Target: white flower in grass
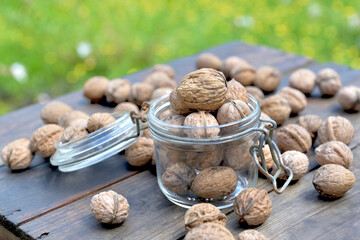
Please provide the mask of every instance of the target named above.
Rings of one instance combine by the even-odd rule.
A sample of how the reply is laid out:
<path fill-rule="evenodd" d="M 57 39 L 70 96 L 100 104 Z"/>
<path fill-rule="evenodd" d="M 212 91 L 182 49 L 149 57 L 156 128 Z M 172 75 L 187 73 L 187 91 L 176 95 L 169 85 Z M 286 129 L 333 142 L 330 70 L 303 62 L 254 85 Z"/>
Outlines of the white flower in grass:
<path fill-rule="evenodd" d="M 255 24 L 255 21 L 253 17 L 249 15 L 245 15 L 241 16 L 235 17 L 234 21 L 234 25 L 239 28 L 241 27 L 248 28 L 253 28 Z"/>
<path fill-rule="evenodd" d="M 23 64 L 16 62 L 10 66 L 10 71 L 12 75 L 15 79 L 17 81 L 20 83 L 24 83 L 27 79 L 27 72 L 25 66 Z"/>
<path fill-rule="evenodd" d="M 316 3 L 312 3 L 308 5 L 307 9 L 308 15 L 310 15 L 312 17 L 318 17 L 322 15 L 322 9 L 320 5 Z"/>
<path fill-rule="evenodd" d="M 359 27 L 360 25 L 360 18 L 358 14 L 354 14 L 348 17 L 348 25 L 353 28 Z"/>
<path fill-rule="evenodd" d="M 92 45 L 88 42 L 80 42 L 77 46 L 76 51 L 77 49 L 77 53 L 80 58 L 85 58 L 91 54 L 92 50 Z"/>

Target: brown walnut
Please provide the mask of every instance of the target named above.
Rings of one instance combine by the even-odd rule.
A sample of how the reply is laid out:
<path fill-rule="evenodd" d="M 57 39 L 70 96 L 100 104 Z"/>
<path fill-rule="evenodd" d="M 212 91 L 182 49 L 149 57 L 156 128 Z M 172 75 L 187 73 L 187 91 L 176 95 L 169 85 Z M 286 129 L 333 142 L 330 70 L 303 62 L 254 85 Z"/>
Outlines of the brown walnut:
<path fill-rule="evenodd" d="M 160 71 L 156 71 L 151 73 L 144 79 L 144 83 L 147 83 L 151 85 L 154 89 L 159 88 L 166 88 L 175 89 L 177 85 L 176 81 L 170 77 L 164 72 Z"/>
<path fill-rule="evenodd" d="M 342 142 L 338 141 L 331 141 L 320 145 L 320 146 L 315 149 L 316 158 L 319 164 L 320 165 L 333 164 L 337 164 L 342 166 L 348 169 L 352 164 L 353 160 L 353 154 L 351 150 L 347 145 Z"/>
<path fill-rule="evenodd" d="M 151 101 L 155 101 L 156 99 L 166 95 L 169 95 L 172 91 L 172 89 L 168 88 L 158 88 L 154 90 L 151 97 Z"/>
<path fill-rule="evenodd" d="M 257 99 L 260 104 L 261 104 L 262 100 L 264 99 L 264 95 L 263 91 L 259 88 L 255 86 L 246 86 L 245 88 L 248 94 L 250 94 Z"/>
<path fill-rule="evenodd" d="M 68 105 L 62 102 L 58 101 L 52 101 L 48 103 L 41 109 L 41 117 L 44 123 L 47 124 L 53 123 L 54 124 L 58 124 L 58 121 L 61 115 L 65 113 L 73 111 L 71 107 Z"/>
<path fill-rule="evenodd" d="M 304 93 L 305 94 L 307 94 L 311 93 L 315 86 L 316 80 L 316 76 L 314 72 L 308 69 L 303 68 L 295 71 L 290 75 L 289 82 L 289 86 L 298 90 Z"/>
<path fill-rule="evenodd" d="M 312 143 L 312 140 L 310 135 L 307 130 L 299 125 L 295 124 L 290 124 L 278 129 L 276 133 L 276 142 L 279 148 L 282 152 L 285 152 L 291 150 L 295 150 L 303 153 L 307 153 L 311 147 Z"/>
<path fill-rule="evenodd" d="M 236 240 L 235 239 L 229 230 L 228 230 L 223 226 L 219 224 L 215 223 L 204 223 L 194 228 L 186 234 L 184 240 L 232 240 Z"/>
<path fill-rule="evenodd" d="M 129 96 L 129 101 L 134 103 L 139 106 L 141 106 L 143 102 L 149 101 L 151 98 L 154 88 L 151 84 L 144 82 L 142 83 L 134 83 L 131 87 L 130 95 Z"/>
<path fill-rule="evenodd" d="M 272 157 L 269 145 L 265 145 L 262 150 L 263 150 L 265 162 L 265 164 L 267 168 L 267 169 L 271 169 L 274 163 Z M 262 160 L 261 157 L 258 157 L 258 160 L 260 164 L 262 164 Z"/>
<path fill-rule="evenodd" d="M 281 89 L 278 94 L 287 100 L 291 108 L 291 113 L 293 114 L 297 114 L 303 110 L 304 110 L 307 105 L 307 100 L 305 95 L 300 91 L 296 89 L 289 87 L 285 87 Z"/>
<path fill-rule="evenodd" d="M 122 79 L 118 78 L 118 79 L 111 80 L 108 84 L 106 89 L 105 91 L 105 95 L 108 101 L 111 102 L 119 103 L 124 102 L 127 100 L 130 94 L 131 86 L 129 80 Z"/>
<path fill-rule="evenodd" d="M 125 157 L 129 164 L 133 166 L 140 167 L 145 165 L 151 161 L 154 150 L 154 141 L 150 138 L 144 137 L 140 137 L 137 141 L 125 150 Z"/>
<path fill-rule="evenodd" d="M 242 232 L 238 234 L 238 240 L 271 240 L 268 238 L 264 235 L 256 230 L 252 229 L 247 229 L 249 230 L 242 231 Z"/>
<path fill-rule="evenodd" d="M 75 125 L 71 125 L 66 128 L 65 128 L 61 138 L 61 142 L 64 143 L 72 141 L 76 139 L 78 139 L 89 134 L 86 128 L 82 126 Z"/>
<path fill-rule="evenodd" d="M 88 120 L 87 129 L 90 133 L 100 129 L 110 124 L 115 121 L 115 119 L 111 114 L 107 113 L 94 113 Z"/>
<path fill-rule="evenodd" d="M 242 119 L 246 117 L 251 114 L 252 111 L 246 103 L 240 100 L 232 100 L 229 102 L 224 104 L 218 109 L 217 113 L 217 117 L 216 117 L 220 125 L 221 124 L 225 124 L 237 121 Z"/>
<path fill-rule="evenodd" d="M 32 152 L 42 157 L 49 157 L 53 154 L 55 153 L 56 149 L 54 145 L 61 137 L 63 133 L 63 128 L 58 125 L 54 124 L 47 124 L 39 128 L 32 134 L 31 139 L 30 147 Z"/>
<path fill-rule="evenodd" d="M 236 67 L 239 66 L 245 65 L 249 64 L 243 59 L 239 57 L 235 56 L 231 56 L 227 58 L 223 61 L 221 68 L 221 70 L 224 74 L 227 79 L 230 79 L 231 77 L 231 70 Z"/>
<path fill-rule="evenodd" d="M 109 81 L 107 78 L 100 76 L 96 76 L 87 80 L 83 88 L 83 95 L 87 98 L 94 102 L 97 102 L 102 99 L 105 95 L 105 91 Z"/>
<path fill-rule="evenodd" d="M 343 142 L 348 145 L 350 144 L 354 136 L 354 128 L 349 120 L 343 117 L 339 116 L 331 116 L 324 122 L 323 122 L 321 126 L 318 130 L 318 139 L 321 144 L 330 141 L 339 141 Z"/>
<path fill-rule="evenodd" d="M 287 151 L 285 152 L 281 155 L 285 166 L 289 167 L 292 171 L 293 172 L 293 176 L 292 180 L 298 180 L 304 176 L 307 172 L 309 167 L 309 160 L 307 156 L 303 153 L 299 152 L 300 151 L 290 150 L 292 151 Z M 279 176 L 279 179 L 283 180 L 287 180 L 288 176 L 287 175 L 283 170 Z M 273 171 L 274 173 L 278 170 L 275 164 L 273 164 Z"/>
<path fill-rule="evenodd" d="M 254 82 L 254 85 L 258 87 L 262 90 L 266 92 L 271 92 L 275 90 L 279 85 L 281 81 L 281 73 L 275 68 L 268 66 L 264 66 L 257 70 L 256 75 Z"/>
<path fill-rule="evenodd" d="M 319 116 L 315 115 L 306 115 L 298 118 L 297 123 L 298 124 L 307 130 L 310 134 L 312 138 L 316 138 L 315 137 L 317 134 L 318 129 L 319 129 L 323 122 L 321 118 Z"/>
<path fill-rule="evenodd" d="M 65 128 L 71 125 L 73 121 L 80 120 L 78 119 L 83 119 L 87 121 L 89 119 L 89 115 L 83 112 L 79 111 L 70 111 L 72 112 L 68 112 L 61 115 L 59 119 L 58 124 L 59 125 Z"/>
<path fill-rule="evenodd" d="M 164 118 L 160 119 L 165 122 L 170 124 L 182 126 L 185 120 L 185 116 L 181 115 L 178 115 L 170 113 L 171 114 L 166 115 Z"/>
<path fill-rule="evenodd" d="M 183 125 L 187 127 L 200 127 L 200 129 L 188 129 L 184 130 L 189 137 L 194 138 L 213 138 L 217 137 L 220 130 L 219 128 L 214 128 L 214 126 L 218 126 L 219 125 L 215 117 L 209 113 L 201 111 L 202 112 L 195 112 L 188 115 L 185 119 Z M 213 127 L 211 128 L 202 128 L 204 127 Z"/>
<path fill-rule="evenodd" d="M 345 110 L 349 110 L 356 111 L 356 112 L 360 111 L 360 88 L 353 86 L 349 86 L 347 87 L 341 88 L 338 94 L 338 100 L 344 109 Z"/>
<path fill-rule="evenodd" d="M 247 92 L 244 86 L 240 83 L 233 79 L 227 83 L 228 91 L 226 95 L 226 97 L 228 101 L 233 100 L 240 100 L 246 103 L 248 103 L 248 97 Z"/>
<path fill-rule="evenodd" d="M 177 194 L 185 194 L 189 191 L 190 186 L 194 179 L 196 175 L 196 173 L 194 169 L 193 169 L 185 163 L 183 162 L 179 162 L 177 163 L 172 165 L 166 169 L 162 176 L 162 182 L 163 184 L 168 190 Z"/>
<path fill-rule="evenodd" d="M 174 79 L 175 77 L 175 71 L 170 65 L 164 64 L 158 64 L 153 67 L 152 72 L 158 72 L 158 71 L 166 73 L 170 78 Z"/>
<path fill-rule="evenodd" d="M 219 71 L 221 68 L 222 63 L 221 59 L 216 56 L 215 54 L 208 53 L 204 53 L 200 55 L 199 55 L 196 61 L 196 67 L 197 69 L 206 68 L 211 68 Z"/>
<path fill-rule="evenodd" d="M 34 156 L 30 148 L 30 140 L 23 138 L 11 142 L 4 147 L 1 152 L 1 158 L 3 162 L 6 166 L 12 170 L 17 170 L 26 169 L 30 164 Z"/>
<path fill-rule="evenodd" d="M 176 90 L 173 90 L 170 95 L 170 104 L 171 112 L 175 114 L 182 115 L 187 114 L 193 111 L 184 105 L 186 104 L 180 99 Z"/>
<path fill-rule="evenodd" d="M 186 152 L 185 151 L 186 163 L 192 167 L 197 170 L 202 170 L 210 167 L 214 167 L 219 166 L 223 158 L 223 151 L 219 149 L 216 149 L 212 151 L 211 150 L 205 151 L 194 152 L 190 151 Z"/>
<path fill-rule="evenodd" d="M 320 91 L 325 95 L 334 96 L 342 86 L 342 81 L 340 77 L 337 72 L 330 68 L 326 68 L 326 69 L 321 70 L 318 74 L 316 78 L 316 82 L 319 87 Z"/>
<path fill-rule="evenodd" d="M 114 109 L 113 111 L 116 112 L 123 111 L 127 111 L 131 112 L 133 111 L 138 115 L 140 113 L 139 108 L 136 104 L 129 102 L 122 102 L 124 103 L 119 103 Z"/>
<path fill-rule="evenodd" d="M 254 83 L 256 74 L 256 69 L 252 66 L 249 64 L 243 64 L 241 65 L 235 66 L 231 71 L 230 73 L 231 77 L 243 85 L 246 86 L 252 85 Z"/>
<path fill-rule="evenodd" d="M 230 167 L 237 171 L 239 170 L 243 170 L 247 168 L 252 160 L 252 156 L 250 152 L 250 148 L 254 143 L 250 140 L 245 142 L 239 143 L 239 145 L 230 147 L 224 150 L 224 158 L 223 165 L 226 166 Z"/>
<path fill-rule="evenodd" d="M 274 95 L 269 97 L 262 101 L 261 106 L 261 111 L 267 114 L 273 120 L 279 125 L 283 124 L 287 119 L 288 121 L 291 112 L 291 108 L 288 103 L 286 99 L 279 95 Z"/>

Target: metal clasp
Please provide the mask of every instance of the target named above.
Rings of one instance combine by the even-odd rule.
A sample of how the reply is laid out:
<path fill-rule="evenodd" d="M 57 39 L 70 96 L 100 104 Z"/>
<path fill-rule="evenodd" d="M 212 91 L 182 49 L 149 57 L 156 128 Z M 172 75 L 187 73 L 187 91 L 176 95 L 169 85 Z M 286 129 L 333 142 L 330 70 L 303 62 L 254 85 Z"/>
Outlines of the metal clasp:
<path fill-rule="evenodd" d="M 268 180 L 272 183 L 274 191 L 279 194 L 283 192 L 292 180 L 293 176 L 291 169 L 284 165 L 281 155 L 281 153 L 276 144 L 273 140 L 273 131 L 277 128 L 276 122 L 272 120 L 262 119 L 260 117 L 260 121 L 265 123 L 260 126 L 259 128 L 255 128 L 254 131 L 260 132 L 259 137 L 259 145 L 254 145 L 250 147 L 250 151 L 259 170 L 263 175 L 265 175 Z M 270 174 L 266 166 L 263 148 L 267 143 L 269 146 L 272 158 L 277 168 L 276 174 L 272 175 Z M 276 180 L 283 170 L 288 174 L 288 178 L 282 187 L 278 189 Z M 261 165 L 258 159 L 259 156 L 261 159 Z"/>
<path fill-rule="evenodd" d="M 124 141 L 126 141 L 132 138 L 136 138 L 140 136 L 142 131 L 148 128 L 148 126 L 147 125 L 142 127 L 140 127 L 140 121 L 144 123 L 147 122 L 147 113 L 149 110 L 150 104 L 146 102 L 145 101 L 142 105 L 142 110 L 138 116 L 136 112 L 133 112 L 135 111 L 130 112 L 130 115 L 132 122 L 136 124 L 136 135 L 131 136 L 123 140 Z"/>

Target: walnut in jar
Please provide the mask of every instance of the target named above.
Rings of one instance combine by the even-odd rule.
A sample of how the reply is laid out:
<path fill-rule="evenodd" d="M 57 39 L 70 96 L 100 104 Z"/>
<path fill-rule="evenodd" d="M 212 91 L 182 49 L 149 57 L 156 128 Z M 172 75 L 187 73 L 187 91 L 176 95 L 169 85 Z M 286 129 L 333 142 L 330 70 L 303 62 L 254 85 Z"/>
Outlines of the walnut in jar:
<path fill-rule="evenodd" d="M 211 167 L 219 166 L 223 158 L 223 151 L 215 148 L 214 152 L 209 150 L 207 151 L 200 151 L 196 152 L 192 151 L 185 152 L 186 162 L 189 165 L 195 169 L 200 170 Z"/>
<path fill-rule="evenodd" d="M 225 124 L 237 121 L 242 119 L 250 115 L 252 111 L 246 103 L 240 100 L 232 100 L 229 102 L 224 104 L 218 109 L 217 114 L 217 119 L 220 125 L 221 124 Z"/>
<path fill-rule="evenodd" d="M 179 162 L 177 163 L 172 165 L 166 169 L 162 176 L 162 183 L 168 190 L 177 194 L 185 194 L 189 191 L 190 186 L 194 179 L 196 175 L 196 173 L 194 169 L 193 169 L 185 163 L 183 162 Z"/>
<path fill-rule="evenodd" d="M 318 139 L 321 144 L 330 141 L 341 141 L 348 145 L 350 144 L 353 138 L 355 133 L 354 128 L 349 120 L 343 117 L 339 116 L 330 116 L 327 120 L 323 122 L 321 126 L 318 130 Z"/>
<path fill-rule="evenodd" d="M 30 164 L 34 156 L 30 148 L 30 140 L 23 138 L 22 138 L 9 143 L 2 149 L 1 154 L 1 158 L 3 162 L 6 166 L 12 170 L 19 170 L 26 169 Z"/>
<path fill-rule="evenodd" d="M 49 123 L 58 124 L 59 119 L 62 114 L 67 113 L 73 111 L 71 107 L 68 105 L 62 102 L 58 101 L 52 101 L 48 103 L 41 109 L 41 118 L 45 124 L 51 124 Z"/>
<path fill-rule="evenodd" d="M 186 129 L 184 130 L 189 137 L 194 138 L 213 138 L 217 137 L 219 132 L 220 132 L 220 128 L 215 127 L 219 125 L 215 117 L 209 113 L 207 112 L 201 111 L 199 112 L 195 112 L 190 114 L 185 118 L 184 123 L 183 125 L 187 127 L 200 127 L 200 129 Z M 203 128 L 205 127 L 211 127 L 209 128 Z"/>
<path fill-rule="evenodd" d="M 83 88 L 83 95 L 87 98 L 94 102 L 97 102 L 101 100 L 105 95 L 106 88 L 109 82 L 110 81 L 106 78 L 101 76 L 95 76 L 87 80 Z"/>
<path fill-rule="evenodd" d="M 262 90 L 266 92 L 271 92 L 275 90 L 279 85 L 281 81 L 281 73 L 275 68 L 268 66 L 264 66 L 257 70 L 256 75 L 254 82 L 254 85 L 258 87 Z"/>
<path fill-rule="evenodd" d="M 178 114 L 169 113 L 171 114 L 168 114 L 160 120 L 170 124 L 182 126 L 185 120 L 185 116 L 181 115 L 176 115 Z"/>
<path fill-rule="evenodd" d="M 298 90 L 304 93 L 304 94 L 308 94 L 311 93 L 315 86 L 316 80 L 316 76 L 314 72 L 308 69 L 302 68 L 295 71 L 290 75 L 289 82 L 289 86 Z"/>
<path fill-rule="evenodd" d="M 316 78 L 316 82 L 319 87 L 320 91 L 325 95 L 334 96 L 342 86 L 342 82 L 340 77 L 337 72 L 330 68 L 325 68 L 319 72 Z"/>
<path fill-rule="evenodd" d="M 237 171 L 240 170 L 246 169 L 251 162 L 253 157 L 252 156 L 250 152 L 250 148 L 253 143 L 253 141 L 249 140 L 236 145 L 232 146 L 224 150 L 224 158 L 223 165 L 226 166 L 230 167 Z"/>
<path fill-rule="evenodd" d="M 124 102 L 129 98 L 131 86 L 129 80 L 117 78 L 110 81 L 107 86 L 105 91 L 105 95 L 108 101 L 118 103 Z"/>
<path fill-rule="evenodd" d="M 199 55 L 196 61 L 196 67 L 197 69 L 206 68 L 211 68 L 216 70 L 220 70 L 221 68 L 222 63 L 221 59 L 216 56 L 215 54 L 209 53 L 204 53 L 200 55 Z"/>
<path fill-rule="evenodd" d="M 170 108 L 172 113 L 180 115 L 188 114 L 189 113 L 193 111 L 187 107 L 184 102 L 180 99 L 176 90 L 173 90 L 170 95 Z"/>
<path fill-rule="evenodd" d="M 47 124 L 39 128 L 32 134 L 31 139 L 30 145 L 31 151 L 38 155 L 42 157 L 49 157 L 55 153 L 56 149 L 54 145 L 61 137 L 63 133 L 63 129 L 61 126 L 54 124 Z"/>
<path fill-rule="evenodd" d="M 246 103 L 248 103 L 248 97 L 247 92 L 243 85 L 235 80 L 233 79 L 227 83 L 228 91 L 226 95 L 226 97 L 228 101 L 235 100 L 240 100 Z"/>

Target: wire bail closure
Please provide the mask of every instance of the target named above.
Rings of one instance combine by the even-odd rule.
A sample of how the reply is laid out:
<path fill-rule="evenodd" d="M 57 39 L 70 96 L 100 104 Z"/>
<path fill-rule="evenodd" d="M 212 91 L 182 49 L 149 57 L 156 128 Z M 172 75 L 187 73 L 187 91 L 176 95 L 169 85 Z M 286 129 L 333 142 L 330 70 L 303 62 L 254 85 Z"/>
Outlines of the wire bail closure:
<path fill-rule="evenodd" d="M 281 155 L 281 153 L 276 144 L 273 140 L 273 132 L 277 126 L 276 122 L 272 120 L 262 119 L 260 117 L 260 121 L 266 123 L 257 128 L 252 130 L 260 132 L 259 136 L 259 145 L 252 145 L 250 148 L 250 153 L 251 153 L 259 171 L 272 183 L 274 191 L 279 194 L 283 192 L 292 180 L 293 176 L 291 169 L 284 165 Z M 276 174 L 271 175 L 268 171 L 265 161 L 264 153 L 262 148 L 267 144 L 269 146 L 272 158 L 277 168 Z M 289 175 L 286 181 L 283 186 L 279 190 L 278 188 L 276 180 L 283 170 Z M 261 159 L 261 165 L 258 158 L 258 157 L 262 158 Z"/>
<path fill-rule="evenodd" d="M 137 115 L 137 113 L 133 111 L 130 112 L 130 115 L 132 122 L 136 124 L 136 135 L 130 137 L 124 140 L 128 140 L 132 138 L 136 138 L 140 136 L 142 131 L 148 128 L 148 126 L 140 127 L 140 121 L 144 123 L 147 122 L 147 114 L 149 110 L 150 104 L 146 102 L 145 101 L 142 105 L 141 110 L 139 115 Z"/>

